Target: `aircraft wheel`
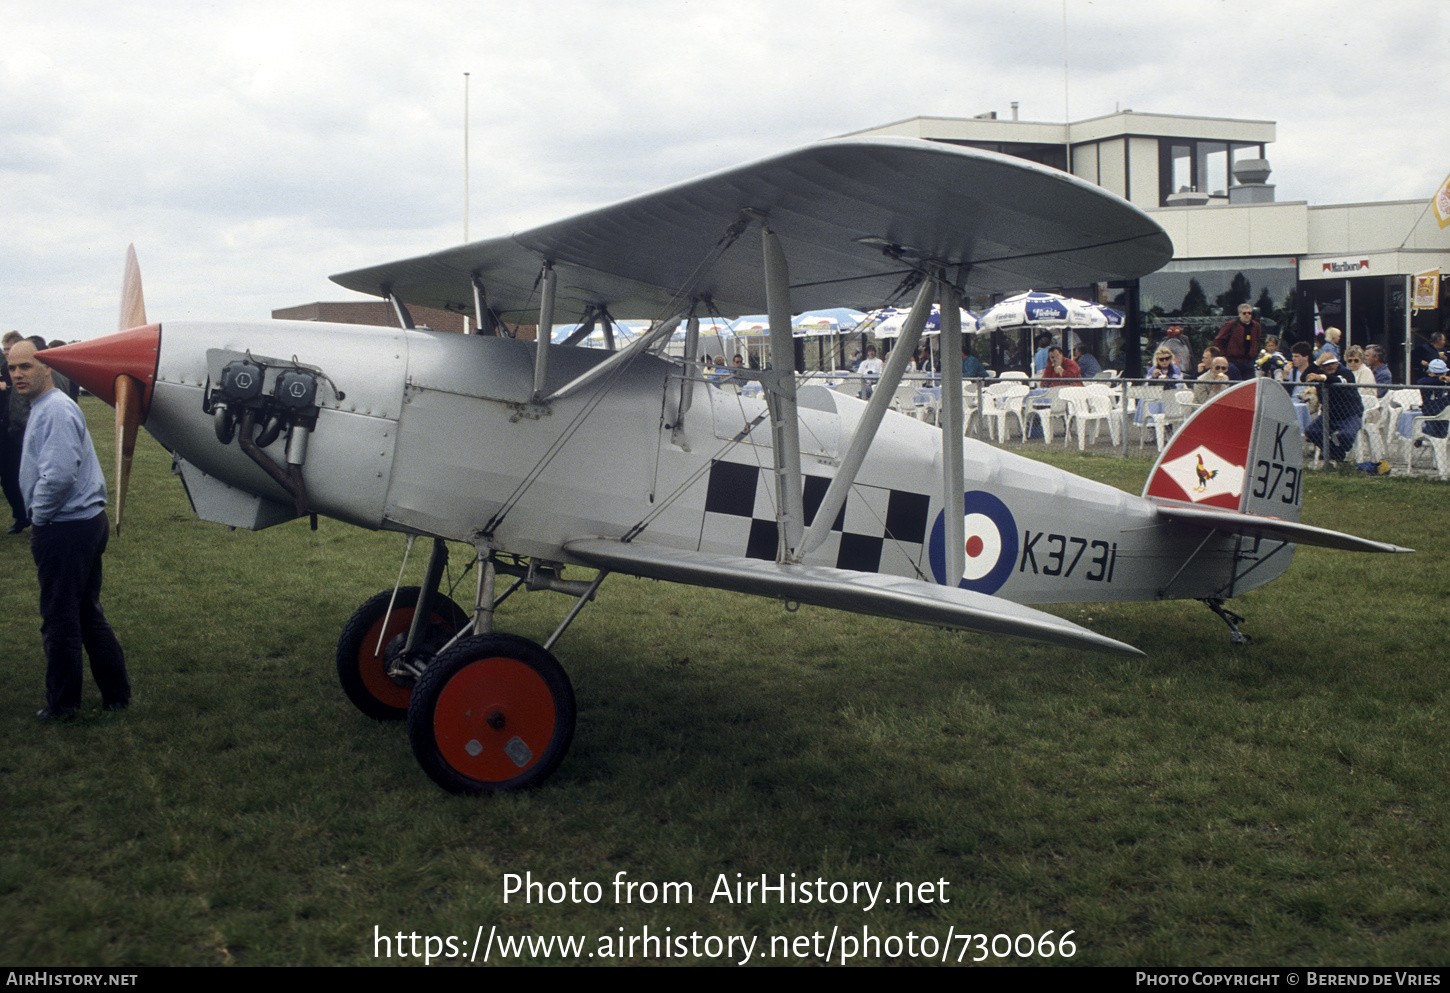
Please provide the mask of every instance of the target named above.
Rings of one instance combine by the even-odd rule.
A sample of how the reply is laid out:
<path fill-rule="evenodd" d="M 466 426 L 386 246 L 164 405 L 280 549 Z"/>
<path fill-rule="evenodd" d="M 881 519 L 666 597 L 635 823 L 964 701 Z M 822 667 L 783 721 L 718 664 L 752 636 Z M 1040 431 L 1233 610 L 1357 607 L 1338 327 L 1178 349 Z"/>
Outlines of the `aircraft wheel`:
<path fill-rule="evenodd" d="M 394 681 L 387 673 L 386 666 L 391 654 L 400 649 L 409 629 L 421 591 L 417 586 L 398 589 L 392 612 L 387 613 L 392 591 L 386 590 L 370 598 L 349 619 L 339 640 L 336 659 L 339 681 L 348 698 L 364 714 L 379 720 L 400 720 L 406 717 L 414 687 Z M 453 601 L 440 593 L 435 596 L 430 622 L 422 634 L 421 656 L 431 656 L 468 622 L 468 615 Z M 380 634 L 383 648 L 379 653 Z"/>
<path fill-rule="evenodd" d="M 575 694 L 566 673 L 551 654 L 536 643 L 515 635 L 493 634 L 467 637 L 434 660 L 419 679 L 408 711 L 409 737 L 414 753 L 429 776 L 443 788 L 454 793 L 481 794 L 530 788 L 547 779 L 561 762 L 572 741 L 576 717 Z"/>

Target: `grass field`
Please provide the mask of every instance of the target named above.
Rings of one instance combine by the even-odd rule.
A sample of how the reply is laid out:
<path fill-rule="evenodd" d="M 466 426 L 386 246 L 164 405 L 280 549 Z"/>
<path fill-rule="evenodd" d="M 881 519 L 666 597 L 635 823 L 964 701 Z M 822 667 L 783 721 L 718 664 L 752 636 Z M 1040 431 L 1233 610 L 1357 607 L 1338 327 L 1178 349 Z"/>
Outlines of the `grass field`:
<path fill-rule="evenodd" d="M 106 555 L 108 612 L 127 650 L 136 697 L 129 712 L 104 715 L 90 683 L 83 717 L 68 726 L 38 726 L 31 716 L 44 700 L 35 581 L 25 538 L 0 539 L 0 595 L 9 646 L 0 675 L 0 962 L 13 965 L 352 964 L 375 962 L 376 935 L 452 936 L 466 957 L 477 935 L 583 936 L 583 952 L 524 953 L 519 960 L 601 962 L 631 936 L 701 937 L 682 944 L 628 947 L 610 961 L 743 960 L 730 937 L 755 938 L 751 962 L 840 962 L 851 937 L 876 936 L 858 961 L 914 961 L 908 950 L 996 964 L 1450 964 L 1450 763 L 1446 763 L 1447 487 L 1421 480 L 1313 473 L 1306 484 L 1305 521 L 1417 548 L 1396 558 L 1301 549 L 1286 578 L 1235 601 L 1255 644 L 1234 649 L 1221 622 L 1197 602 L 1051 608 L 1149 653 L 1138 662 L 888 622 L 703 590 L 612 577 L 555 650 L 574 682 L 581 708 L 573 751 L 544 789 L 485 800 L 447 796 L 416 767 L 402 729 L 357 714 L 335 684 L 334 641 L 352 610 L 395 578 L 402 540 L 325 521 L 312 533 L 301 521 L 251 535 L 195 521 L 159 447 L 142 440 L 124 530 Z M 711 901 L 716 882 L 760 881 L 884 884 L 877 905 Z M 570 602 L 546 592 L 509 601 L 499 627 L 542 640 Z M 1147 460 L 1056 455 L 1053 463 L 1137 492 L 1151 465 Z M 511 873 L 541 882 L 600 883 L 598 902 L 530 902 L 504 892 Z M 1072 931 L 1073 957 L 993 956 L 992 935 L 1059 938 Z M 691 883 L 689 903 L 615 899 L 616 876 L 629 883 Z M 109 408 L 87 405 L 100 451 L 110 451 Z"/>

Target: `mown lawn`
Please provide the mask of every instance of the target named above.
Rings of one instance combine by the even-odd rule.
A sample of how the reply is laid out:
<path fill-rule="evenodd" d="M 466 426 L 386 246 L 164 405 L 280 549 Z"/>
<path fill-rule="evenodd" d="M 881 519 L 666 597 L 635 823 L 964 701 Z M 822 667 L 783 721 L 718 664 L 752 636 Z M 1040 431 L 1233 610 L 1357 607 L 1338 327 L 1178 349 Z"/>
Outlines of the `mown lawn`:
<path fill-rule="evenodd" d="M 107 554 L 107 608 L 128 653 L 137 700 L 125 714 L 100 714 L 93 684 L 83 718 L 67 726 L 36 726 L 43 684 L 33 572 L 24 538 L 0 540 L 0 602 L 7 620 L 8 664 L 0 669 L 0 962 L 19 965 L 354 964 L 373 962 L 377 935 L 453 936 L 466 957 L 477 935 L 582 936 L 583 952 L 524 955 L 528 960 L 597 961 L 628 936 L 689 936 L 704 957 L 730 936 L 756 939 L 752 962 L 805 962 L 840 961 L 851 937 L 894 938 L 948 957 L 1015 963 L 1042 959 L 991 956 L 991 935 L 1073 936 L 1073 964 L 1446 964 L 1450 959 L 1446 720 L 1446 486 L 1423 480 L 1311 474 L 1303 519 L 1417 548 L 1396 558 L 1301 549 L 1287 577 L 1235 601 L 1255 644 L 1234 649 L 1221 622 L 1196 602 L 1052 608 L 1149 653 L 1138 662 L 925 628 L 616 576 L 554 650 L 573 678 L 581 709 L 573 751 L 542 790 L 476 800 L 445 795 L 416 767 L 402 729 L 357 714 L 335 684 L 333 645 L 350 612 L 395 577 L 402 540 L 325 521 L 312 533 L 302 521 L 251 535 L 195 521 L 157 445 L 141 442 L 123 535 Z M 884 884 L 877 905 L 710 899 L 718 884 L 757 881 Z M 569 604 L 543 592 L 508 602 L 499 626 L 541 641 Z M 598 902 L 504 900 L 507 875 L 528 873 L 534 881 L 600 883 Z M 1054 463 L 1137 492 L 1150 466 L 1146 460 L 1055 454 Z M 615 881 L 693 886 L 690 902 L 617 901 Z M 634 946 L 620 960 L 698 961 L 667 946 Z M 88 405 L 99 450 L 110 451 L 109 409 Z M 804 957 L 785 957 L 783 940 L 818 934 Z M 915 900 L 896 901 L 898 883 L 912 883 Z"/>

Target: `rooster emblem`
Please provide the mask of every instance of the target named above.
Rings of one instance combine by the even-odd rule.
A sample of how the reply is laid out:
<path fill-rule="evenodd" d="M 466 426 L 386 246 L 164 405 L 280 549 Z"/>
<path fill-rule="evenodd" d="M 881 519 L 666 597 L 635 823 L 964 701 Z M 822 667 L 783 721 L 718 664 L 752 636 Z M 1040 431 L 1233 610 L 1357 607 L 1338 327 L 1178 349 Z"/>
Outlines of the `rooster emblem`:
<path fill-rule="evenodd" d="M 1199 483 L 1195 490 L 1197 492 L 1206 492 L 1208 482 L 1215 478 L 1218 475 L 1219 469 L 1210 470 L 1205 466 L 1201 453 L 1197 457 L 1197 462 L 1196 473 Z"/>

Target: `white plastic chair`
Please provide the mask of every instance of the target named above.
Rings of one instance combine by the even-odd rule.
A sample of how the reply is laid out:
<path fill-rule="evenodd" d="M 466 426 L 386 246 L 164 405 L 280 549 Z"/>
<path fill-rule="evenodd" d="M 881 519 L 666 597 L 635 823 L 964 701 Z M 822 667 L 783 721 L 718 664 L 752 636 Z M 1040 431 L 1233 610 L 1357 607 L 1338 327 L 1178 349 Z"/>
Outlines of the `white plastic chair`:
<path fill-rule="evenodd" d="M 972 434 L 973 418 L 980 420 L 981 412 L 978 405 L 979 395 L 978 384 L 974 381 L 968 381 L 963 384 L 962 391 L 963 403 L 962 403 L 964 427 L 964 433 L 968 435 Z M 984 384 L 981 393 L 984 399 L 986 391 L 994 384 Z M 940 402 L 938 408 L 940 418 Z"/>
<path fill-rule="evenodd" d="M 1140 451 L 1145 437 L 1151 427 L 1154 434 L 1158 450 L 1161 452 L 1175 427 L 1183 422 L 1184 416 L 1180 399 L 1185 392 L 1191 400 L 1191 391 L 1178 391 L 1162 390 L 1160 398 L 1148 402 L 1162 403 L 1162 411 L 1146 411 L 1141 420 Z"/>
<path fill-rule="evenodd" d="M 940 400 L 936 392 L 929 388 L 922 388 L 918 387 L 912 401 L 917 419 L 933 424 L 938 424 Z"/>
<path fill-rule="evenodd" d="M 1367 461 L 1377 461 L 1385 457 L 1385 419 L 1390 407 L 1370 392 L 1363 397 L 1364 408 L 1361 428 L 1356 439 L 1353 458 L 1355 462 Z"/>
<path fill-rule="evenodd" d="M 1115 447 L 1119 444 L 1122 425 L 1122 412 L 1116 407 L 1114 398 L 1107 388 L 1099 386 L 1063 388 L 1061 395 L 1067 407 L 1067 415 L 1064 427 L 1065 444 L 1070 441 L 1071 425 L 1076 424 L 1080 452 L 1085 449 L 1087 424 L 1093 424 L 1093 440 L 1096 444 L 1103 422 L 1108 424 L 1112 441 Z"/>
<path fill-rule="evenodd" d="M 898 385 L 890 405 L 891 409 L 915 418 L 920 418 L 916 403 L 917 387 L 914 383 L 903 382 Z"/>
<path fill-rule="evenodd" d="M 1443 481 L 1450 473 L 1450 452 L 1446 452 L 1450 445 L 1450 437 L 1430 435 L 1424 432 L 1425 425 L 1432 423 L 1450 425 L 1450 407 L 1433 416 L 1418 416 L 1413 419 L 1409 444 L 1409 460 L 1413 461 L 1414 449 L 1422 445 L 1427 445 L 1432 451 L 1437 472 Z"/>
<path fill-rule="evenodd" d="M 1163 388 L 1150 385 L 1132 384 L 1127 387 L 1127 405 L 1126 414 L 1135 415 L 1140 403 L 1150 401 L 1161 401 L 1164 393 Z"/>
<path fill-rule="evenodd" d="M 1067 432 L 1067 407 L 1063 394 L 1069 387 L 1050 387 L 1042 394 L 1032 397 L 1024 404 L 1025 422 L 1030 425 L 1035 419 L 1041 423 L 1044 441 L 1049 444 L 1053 439 L 1053 418 L 1062 419 L 1064 436 Z M 1031 431 L 1024 424 L 1024 441 Z"/>
<path fill-rule="evenodd" d="M 1398 426 L 1402 414 L 1418 408 L 1421 401 L 1419 389 L 1393 389 L 1381 400 L 1381 404 L 1386 407 L 1384 418 L 1385 455 L 1393 460 L 1402 461 L 1408 466 L 1413 459 L 1413 448 L 1408 436 L 1400 434 Z"/>
<path fill-rule="evenodd" d="M 1008 428 L 1007 421 L 1009 416 L 1016 416 L 1025 438 L 1025 425 L 1022 407 L 1029 390 L 1025 383 L 999 382 L 987 388 L 983 395 L 982 420 L 992 422 L 994 438 L 1000 443 L 1006 441 Z"/>

